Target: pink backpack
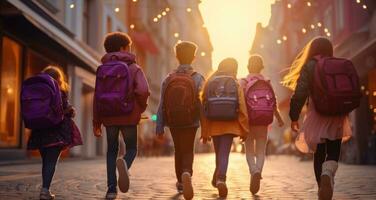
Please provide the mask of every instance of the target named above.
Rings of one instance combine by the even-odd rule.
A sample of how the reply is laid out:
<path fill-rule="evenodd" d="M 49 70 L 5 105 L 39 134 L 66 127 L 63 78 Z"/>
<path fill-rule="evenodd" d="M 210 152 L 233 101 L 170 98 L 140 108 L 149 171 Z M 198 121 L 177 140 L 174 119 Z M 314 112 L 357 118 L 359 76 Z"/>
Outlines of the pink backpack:
<path fill-rule="evenodd" d="M 250 125 L 263 125 L 263 126 L 271 124 L 273 121 L 274 114 L 274 110 L 276 106 L 276 100 L 274 92 L 269 80 L 265 80 L 260 76 L 253 76 L 242 80 L 246 81 L 246 86 L 244 87 L 244 91 L 246 102 L 248 114 L 249 122 Z"/>
<path fill-rule="evenodd" d="M 311 93 L 311 97 L 315 106 L 316 111 L 324 115 L 342 115 L 347 114 L 359 106 L 360 102 L 361 94 L 358 74 L 353 64 L 350 60 L 338 58 L 330 57 L 315 56 L 317 63 L 314 70 L 314 75 Z"/>

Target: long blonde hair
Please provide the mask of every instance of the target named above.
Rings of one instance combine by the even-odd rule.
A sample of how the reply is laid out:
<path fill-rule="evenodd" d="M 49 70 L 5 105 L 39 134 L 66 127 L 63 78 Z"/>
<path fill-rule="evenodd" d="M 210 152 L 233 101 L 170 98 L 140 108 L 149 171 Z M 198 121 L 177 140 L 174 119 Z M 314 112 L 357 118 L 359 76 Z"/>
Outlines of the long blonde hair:
<path fill-rule="evenodd" d="M 300 73 L 304 65 L 315 56 L 318 55 L 329 56 L 333 56 L 333 48 L 332 44 L 329 39 L 328 39 L 324 37 L 316 37 L 307 43 L 306 45 L 297 56 L 292 63 L 290 69 L 289 73 L 283 77 L 282 84 L 292 90 L 295 90 L 297 83 L 298 80 L 300 76 Z"/>
<path fill-rule="evenodd" d="M 60 90 L 65 91 L 63 92 L 68 92 L 70 88 L 69 89 L 69 84 L 67 82 L 66 77 L 62 69 L 56 66 L 50 66 L 52 65 L 48 66 L 42 70 L 42 73 L 45 73 L 49 75 L 55 79 L 59 84 Z"/>

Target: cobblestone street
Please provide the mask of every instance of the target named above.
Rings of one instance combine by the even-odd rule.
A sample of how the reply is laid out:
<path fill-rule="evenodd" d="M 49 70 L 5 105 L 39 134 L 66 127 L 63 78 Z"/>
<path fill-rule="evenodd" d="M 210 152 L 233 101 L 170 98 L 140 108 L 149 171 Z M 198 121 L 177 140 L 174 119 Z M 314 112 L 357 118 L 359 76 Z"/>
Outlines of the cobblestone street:
<path fill-rule="evenodd" d="M 253 198 L 249 191 L 249 175 L 244 155 L 235 153 L 231 155 L 228 175 L 229 199 L 317 199 L 317 191 L 312 168 L 312 162 L 300 162 L 296 157 L 280 156 L 270 156 L 266 161 L 260 193 Z M 105 160 L 75 161 L 62 161 L 59 165 L 51 189 L 56 194 L 58 199 L 103 199 L 106 191 L 106 179 Z M 130 171 L 131 175 L 131 185 L 129 193 L 119 195 L 119 199 L 184 199 L 175 192 L 175 178 L 172 157 L 163 157 L 161 158 L 138 158 Z M 0 199 L 38 199 L 39 189 L 41 185 L 40 168 L 40 164 L 32 164 L 28 165 L 8 166 L 0 166 Z M 376 199 L 376 166 L 358 166 L 341 164 L 337 173 L 334 199 Z M 195 191 L 195 199 L 217 199 L 217 192 L 210 184 L 214 163 L 214 154 L 202 154 L 195 157 L 193 182 Z"/>

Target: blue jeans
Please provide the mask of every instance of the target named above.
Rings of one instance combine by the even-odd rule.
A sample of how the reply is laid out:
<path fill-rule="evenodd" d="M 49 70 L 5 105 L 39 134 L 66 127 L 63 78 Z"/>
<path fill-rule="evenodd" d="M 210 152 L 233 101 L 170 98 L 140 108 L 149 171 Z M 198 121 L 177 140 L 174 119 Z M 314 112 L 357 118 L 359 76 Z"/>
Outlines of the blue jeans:
<path fill-rule="evenodd" d="M 213 178 L 215 179 L 213 180 L 219 179 L 224 181 L 226 180 L 226 176 L 228 165 L 229 156 L 231 149 L 232 144 L 234 135 L 232 134 L 224 134 L 226 135 L 214 136 L 212 137 L 216 156 L 216 166 Z"/>
<path fill-rule="evenodd" d="M 107 185 L 110 190 L 116 191 L 117 184 L 116 167 L 116 162 L 118 153 L 119 145 L 119 133 L 121 132 L 123 136 L 124 141 L 126 148 L 126 153 L 124 159 L 126 162 L 128 169 L 130 168 L 137 154 L 137 125 L 131 125 L 127 126 L 106 126 L 107 142 Z"/>
<path fill-rule="evenodd" d="M 60 155 L 62 148 L 63 147 L 50 147 L 46 148 L 42 148 L 39 150 L 42 158 L 42 187 L 46 189 L 49 189 L 55 172 L 56 165 Z"/>

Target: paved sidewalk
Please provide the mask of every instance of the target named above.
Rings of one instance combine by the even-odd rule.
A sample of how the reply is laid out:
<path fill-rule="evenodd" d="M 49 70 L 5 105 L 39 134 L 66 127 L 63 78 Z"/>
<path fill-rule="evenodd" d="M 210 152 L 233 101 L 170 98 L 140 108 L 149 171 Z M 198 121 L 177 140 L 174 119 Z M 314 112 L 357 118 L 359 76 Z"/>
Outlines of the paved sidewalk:
<path fill-rule="evenodd" d="M 227 199 L 317 199 L 317 189 L 314 178 L 312 162 L 300 162 L 296 157 L 282 156 L 271 156 L 266 160 L 261 189 L 258 196 L 252 196 L 249 191 L 249 176 L 245 158 L 243 154 L 232 153 L 230 159 L 228 178 L 229 194 Z M 103 199 L 106 191 L 106 173 L 105 160 L 99 160 L 60 162 L 51 189 L 57 195 L 57 199 Z M 175 178 L 172 157 L 164 157 L 160 158 L 138 158 L 130 171 L 131 175 L 131 185 L 129 193 L 119 195 L 119 199 L 182 199 L 182 196 L 176 195 L 175 184 Z M 15 166 L 0 166 L 0 199 L 38 199 L 39 189 L 41 185 L 40 164 L 30 164 Z M 337 174 L 334 199 L 376 199 L 376 166 L 361 166 L 340 164 L 339 170 Z M 195 199 L 218 199 L 217 190 L 213 188 L 210 183 L 214 166 L 214 154 L 202 154 L 195 157 L 193 182 L 195 191 Z"/>

